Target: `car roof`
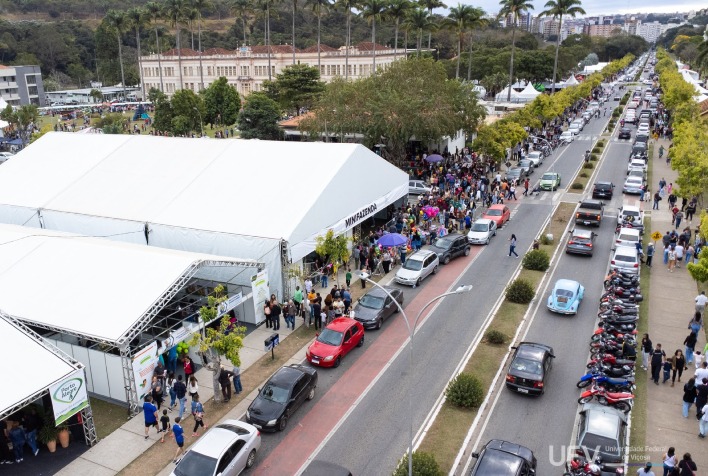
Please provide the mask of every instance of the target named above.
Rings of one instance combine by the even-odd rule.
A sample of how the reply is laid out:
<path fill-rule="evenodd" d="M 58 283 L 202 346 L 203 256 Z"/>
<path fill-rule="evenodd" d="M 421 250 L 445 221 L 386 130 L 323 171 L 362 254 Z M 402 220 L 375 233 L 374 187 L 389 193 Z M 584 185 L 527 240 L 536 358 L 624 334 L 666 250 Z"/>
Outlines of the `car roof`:
<path fill-rule="evenodd" d="M 637 206 L 633 205 L 623 205 L 622 210 L 623 211 L 632 211 L 639 212 L 640 210 L 641 209 Z"/>
<path fill-rule="evenodd" d="M 628 176 L 626 180 L 625 179 L 625 183 L 642 183 L 643 181 L 644 180 L 640 177 L 636 176 Z"/>
<path fill-rule="evenodd" d="M 615 249 L 615 255 L 635 256 L 636 258 L 637 254 L 637 250 L 636 247 L 624 246 L 617 246 Z"/>
<path fill-rule="evenodd" d="M 343 332 L 350 328 L 353 325 L 357 324 L 356 320 L 346 317 L 340 317 L 334 319 L 330 324 L 325 327 L 338 332 Z"/>
<path fill-rule="evenodd" d="M 269 382 L 279 387 L 287 388 L 293 384 L 304 372 L 296 367 L 288 366 L 282 367 L 273 374 L 269 380 Z"/>
<path fill-rule="evenodd" d="M 375 297 L 379 297 L 383 298 L 388 297 L 388 295 L 384 290 L 377 287 L 374 287 L 373 289 L 369 291 L 366 295 Z M 400 291 L 396 288 L 388 287 L 389 286 L 384 286 L 385 290 L 389 292 L 389 293 L 393 293 L 395 291 Z"/>
<path fill-rule="evenodd" d="M 528 156 L 531 156 L 533 154 L 535 156 L 541 156 L 542 152 L 540 151 L 530 151 L 528 154 Z"/>
<path fill-rule="evenodd" d="M 576 281 L 567 279 L 558 279 L 555 284 L 554 289 L 575 289 L 580 284 Z"/>
<path fill-rule="evenodd" d="M 433 251 L 425 249 L 420 249 L 405 259 L 423 260 L 428 256 L 432 254 L 436 254 Z"/>
<path fill-rule="evenodd" d="M 482 218 L 478 219 L 473 223 L 477 224 L 477 223 L 489 225 L 493 220 L 485 218 Z"/>
<path fill-rule="evenodd" d="M 602 181 L 597 181 L 596 183 L 595 181 L 595 186 L 611 186 L 613 185 L 612 182 Z"/>
<path fill-rule="evenodd" d="M 627 234 L 639 236 L 640 235 L 640 231 L 636 228 L 623 227 L 619 229 L 619 234 Z"/>
<path fill-rule="evenodd" d="M 190 450 L 212 458 L 219 458 L 224 451 L 234 442 L 240 438 L 244 438 L 250 433 L 257 431 L 254 427 L 244 422 L 237 420 L 230 419 L 222 422 L 213 427 L 202 436 L 190 449 Z"/>
<path fill-rule="evenodd" d="M 551 347 L 546 345 L 532 342 L 523 342 L 517 345 L 516 355 L 525 358 L 532 357 L 538 360 L 542 360 L 544 355 L 546 352 L 551 353 L 553 352 Z"/>
<path fill-rule="evenodd" d="M 560 175 L 556 172 L 552 172 L 548 171 L 544 173 L 543 176 L 550 175 L 556 176 Z"/>
<path fill-rule="evenodd" d="M 586 418 L 585 427 L 586 431 L 593 434 L 609 438 L 617 438 L 621 424 L 627 420 L 622 412 L 614 408 L 597 404 L 585 404 L 580 412 L 585 413 Z"/>
<path fill-rule="evenodd" d="M 581 229 L 574 229 L 572 233 L 573 238 L 574 237 L 587 238 L 589 239 L 593 237 L 592 236 L 593 232 L 591 230 Z"/>
<path fill-rule="evenodd" d="M 349 470 L 339 465 L 325 461 L 317 460 L 311 462 L 302 474 L 302 476 L 351 476 L 352 474 Z"/>
<path fill-rule="evenodd" d="M 456 233 L 451 233 L 441 237 L 437 238 L 438 240 L 453 241 L 458 238 L 462 237 L 463 235 Z"/>
<path fill-rule="evenodd" d="M 503 440 L 492 439 L 485 445 L 485 449 L 489 450 L 489 449 L 501 451 L 510 454 L 519 456 L 529 462 L 533 462 L 533 452 L 528 448 L 521 445 Z"/>
<path fill-rule="evenodd" d="M 497 209 L 504 210 L 502 209 L 506 208 L 506 205 L 500 204 L 494 204 L 488 208 L 488 210 Z"/>

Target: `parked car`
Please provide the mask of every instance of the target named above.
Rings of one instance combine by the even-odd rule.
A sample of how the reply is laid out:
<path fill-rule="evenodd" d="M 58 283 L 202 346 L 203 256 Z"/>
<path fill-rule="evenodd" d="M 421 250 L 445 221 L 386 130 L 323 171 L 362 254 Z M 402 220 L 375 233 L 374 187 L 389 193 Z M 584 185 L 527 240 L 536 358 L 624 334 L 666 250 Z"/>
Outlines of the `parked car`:
<path fill-rule="evenodd" d="M 571 235 L 566 245 L 566 253 L 571 254 L 581 254 L 591 256 L 593 255 L 594 247 L 594 240 L 597 234 L 589 230 L 576 228 L 570 232 Z"/>
<path fill-rule="evenodd" d="M 248 407 L 246 418 L 248 422 L 257 428 L 266 431 L 285 430 L 289 417 L 307 400 L 314 399 L 318 378 L 317 369 L 299 364 L 293 364 L 282 367 L 272 375 L 260 390 L 258 394 Z"/>
<path fill-rule="evenodd" d="M 550 311 L 563 314 L 576 314 L 579 306 L 584 296 L 584 287 L 577 281 L 566 279 L 557 280 L 551 293 L 547 301 L 547 306 Z"/>
<path fill-rule="evenodd" d="M 467 239 L 470 244 L 481 244 L 488 245 L 492 237 L 496 235 L 497 229 L 497 225 L 495 221 L 487 218 L 480 218 L 473 223 L 471 228 L 467 235 Z"/>
<path fill-rule="evenodd" d="M 644 183 L 643 179 L 635 176 L 631 176 L 626 179 L 623 188 L 623 194 L 633 194 L 637 195 L 641 194 Z"/>
<path fill-rule="evenodd" d="M 361 297 L 357 302 L 353 309 L 354 315 L 354 319 L 362 324 L 365 329 L 380 329 L 384 320 L 394 314 L 399 312 L 399 308 L 396 303 L 402 306 L 403 302 L 403 293 L 400 289 L 391 287 L 384 287 L 390 296 L 380 288 L 376 287 Z"/>
<path fill-rule="evenodd" d="M 537 461 L 533 453 L 529 448 L 513 443 L 502 440 L 493 439 L 486 444 L 479 453 L 473 452 L 471 456 L 477 459 L 475 464 L 468 476 L 533 476 L 535 472 Z"/>
<path fill-rule="evenodd" d="M 629 222 L 632 224 L 632 228 L 639 229 L 640 233 L 643 233 L 643 227 L 644 229 L 643 221 L 644 215 L 638 206 L 630 205 L 624 205 L 619 209 L 618 218 L 618 224 L 622 224 L 625 222 Z"/>
<path fill-rule="evenodd" d="M 318 334 L 315 340 L 308 348 L 306 352 L 307 360 L 313 365 L 324 367 L 338 367 L 341 363 L 342 358 L 346 356 L 354 347 L 360 347 L 364 344 L 365 338 L 363 325 L 359 322 L 353 319 L 346 317 L 340 317 L 335 319 Z"/>
<path fill-rule="evenodd" d="M 633 170 L 640 170 L 645 173 L 647 166 L 647 165 L 645 161 L 643 159 L 639 158 L 633 158 L 629 160 L 629 161 L 627 169 L 627 175 L 629 175 L 629 172 Z"/>
<path fill-rule="evenodd" d="M 594 403 L 588 403 L 583 405 L 580 412 L 579 425 L 576 442 L 576 446 L 587 454 L 594 454 L 601 457 L 604 465 L 611 467 L 619 467 L 623 466 L 626 444 L 626 436 L 627 416 L 621 411 L 612 407 Z"/>
<path fill-rule="evenodd" d="M 574 135 L 572 131 L 563 131 L 560 136 L 559 141 L 562 143 L 570 143 L 574 141 Z"/>
<path fill-rule="evenodd" d="M 640 259 L 638 251 L 635 247 L 621 246 L 617 246 L 614 251 L 610 264 L 610 269 L 632 274 L 639 274 L 639 267 Z"/>
<path fill-rule="evenodd" d="M 170 476 L 191 476 L 195 475 L 206 476 L 235 476 L 254 465 L 261 442 L 260 432 L 255 426 L 235 419 L 227 419 L 208 430 L 184 455 L 173 470 Z"/>
<path fill-rule="evenodd" d="M 409 180 L 409 194 L 426 194 L 430 193 L 432 189 L 423 181 L 419 180 Z"/>
<path fill-rule="evenodd" d="M 523 169 L 519 167 L 513 167 L 507 171 L 505 177 L 507 181 L 519 183 L 524 173 Z"/>
<path fill-rule="evenodd" d="M 615 246 L 622 246 L 635 247 L 636 249 L 636 244 L 641 241 L 640 231 L 636 228 L 622 227 L 617 234 L 615 241 Z"/>
<path fill-rule="evenodd" d="M 416 286 L 429 275 L 437 273 L 439 262 L 438 256 L 435 252 L 425 249 L 421 249 L 407 258 L 397 272 L 394 278 L 395 282 L 402 284 Z"/>
<path fill-rule="evenodd" d="M 500 204 L 494 204 L 488 208 L 481 218 L 488 219 L 495 221 L 497 226 L 497 229 L 502 227 L 506 222 L 510 220 L 510 209 L 506 205 Z"/>
<path fill-rule="evenodd" d="M 528 159 L 523 159 L 518 162 L 518 167 L 522 169 L 522 175 L 527 176 L 528 176 L 533 173 L 533 171 L 534 165 L 532 161 Z"/>
<path fill-rule="evenodd" d="M 595 183 L 593 189 L 592 194 L 592 198 L 596 199 L 600 198 L 604 198 L 611 199 L 613 195 L 614 186 L 615 185 L 611 182 L 600 181 Z"/>
<path fill-rule="evenodd" d="M 539 186 L 542 190 L 546 190 L 555 191 L 561 184 L 561 174 L 554 172 L 547 172 L 542 175 Z"/>
<path fill-rule="evenodd" d="M 631 129 L 630 129 L 626 127 L 622 127 L 619 132 L 618 137 L 620 139 L 631 139 Z"/>
<path fill-rule="evenodd" d="M 571 122 L 571 126 L 576 123 L 580 131 L 582 131 L 586 122 L 584 119 L 580 118 L 578 119 L 576 119 Z"/>
<path fill-rule="evenodd" d="M 551 369 L 552 363 L 552 359 L 555 358 L 552 347 L 542 344 L 530 342 L 521 342 L 518 346 L 512 347 L 515 351 L 506 376 L 506 387 L 516 392 L 531 395 L 540 395 L 544 393 L 546 377 Z"/>
<path fill-rule="evenodd" d="M 461 256 L 468 256 L 470 252 L 470 245 L 466 236 L 455 233 L 451 233 L 443 237 L 437 238 L 433 245 L 427 247 L 425 248 L 433 251 L 438 255 L 439 261 L 443 264 L 447 264 L 454 258 Z"/>
<path fill-rule="evenodd" d="M 527 159 L 531 161 L 534 167 L 538 167 L 539 165 L 543 163 L 544 155 L 542 152 L 538 151 L 530 151 L 526 157 Z"/>
<path fill-rule="evenodd" d="M 567 131 L 571 132 L 574 135 L 578 135 L 581 130 L 580 126 L 579 124 L 574 122 L 575 123 L 571 123 L 568 128 Z"/>
<path fill-rule="evenodd" d="M 313 460 L 307 467 L 301 476 L 352 476 L 352 473 L 344 467 L 330 462 L 319 460 Z"/>

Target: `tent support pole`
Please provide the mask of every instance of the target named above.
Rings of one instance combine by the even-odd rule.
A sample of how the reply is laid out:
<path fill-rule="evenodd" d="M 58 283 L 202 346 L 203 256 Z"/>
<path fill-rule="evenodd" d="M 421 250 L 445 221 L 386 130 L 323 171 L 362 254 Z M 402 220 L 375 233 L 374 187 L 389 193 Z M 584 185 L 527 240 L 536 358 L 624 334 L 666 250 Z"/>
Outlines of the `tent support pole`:
<path fill-rule="evenodd" d="M 92 408 L 89 400 L 89 405 L 81 411 L 81 417 L 86 444 L 89 446 L 94 446 L 98 441 L 95 427 L 93 417 Z"/>
<path fill-rule="evenodd" d="M 289 267 L 291 263 L 289 256 L 288 249 L 288 242 L 285 240 L 280 240 L 280 259 L 281 265 L 282 287 L 282 294 L 281 301 L 286 302 L 290 298 L 291 294 L 290 278 L 288 273 Z"/>
<path fill-rule="evenodd" d="M 135 387 L 134 375 L 133 371 L 130 347 L 128 344 L 124 344 L 120 349 L 121 362 L 123 373 L 124 386 L 126 394 L 126 400 L 128 404 L 129 419 L 138 414 L 138 403 L 137 390 Z"/>

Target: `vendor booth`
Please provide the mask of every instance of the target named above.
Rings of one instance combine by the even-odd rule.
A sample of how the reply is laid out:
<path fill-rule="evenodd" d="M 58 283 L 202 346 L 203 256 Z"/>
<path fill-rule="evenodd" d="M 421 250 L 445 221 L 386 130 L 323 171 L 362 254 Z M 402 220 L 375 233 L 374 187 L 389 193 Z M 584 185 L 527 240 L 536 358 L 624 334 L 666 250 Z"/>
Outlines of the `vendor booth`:
<path fill-rule="evenodd" d="M 379 213 L 408 193 L 408 175 L 360 144 L 296 143 L 250 140 L 223 140 L 161 137 L 136 135 L 48 133 L 22 151 L 20 160 L 9 161 L 0 171 L 0 222 L 69 232 L 156 247 L 251 259 L 263 262 L 274 292 L 280 298 L 290 295 L 287 269 L 315 250 L 316 238 L 331 229 L 338 233 L 348 232 L 367 219 Z"/>
<path fill-rule="evenodd" d="M 72 358 L 85 366 L 87 390 L 105 398 L 127 403 L 133 413 L 149 387 L 152 371 L 160 355 L 188 339 L 204 325 L 197 317 L 198 310 L 217 284 L 225 285 L 229 298 L 219 312 L 233 316 L 235 323 L 244 317 L 254 318 L 253 292 L 268 293 L 268 279 L 257 288 L 252 282 L 265 271 L 261 262 L 183 252 L 12 225 L 0 225 L 0 310 L 11 319 L 29 327 Z M 197 359 L 196 350 L 190 349 L 193 358 Z"/>

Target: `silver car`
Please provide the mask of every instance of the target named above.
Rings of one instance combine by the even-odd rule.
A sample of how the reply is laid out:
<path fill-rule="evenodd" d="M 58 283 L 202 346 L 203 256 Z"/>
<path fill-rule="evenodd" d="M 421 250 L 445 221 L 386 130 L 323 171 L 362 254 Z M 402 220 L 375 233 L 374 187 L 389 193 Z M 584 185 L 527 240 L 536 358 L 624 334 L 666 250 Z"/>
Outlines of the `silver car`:
<path fill-rule="evenodd" d="M 172 471 L 171 476 L 236 476 L 255 464 L 256 456 L 261 444 L 260 432 L 252 425 L 238 420 L 228 419 L 207 431 L 187 452 Z"/>
<path fill-rule="evenodd" d="M 429 194 L 432 189 L 428 186 L 423 181 L 419 180 L 409 180 L 409 194 Z"/>
<path fill-rule="evenodd" d="M 409 257 L 408 256 L 401 267 L 397 272 L 394 279 L 396 283 L 407 285 L 415 286 L 419 285 L 422 280 L 429 275 L 437 273 L 439 262 L 439 258 L 437 254 L 429 250 L 422 249 L 414 253 Z"/>

